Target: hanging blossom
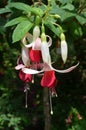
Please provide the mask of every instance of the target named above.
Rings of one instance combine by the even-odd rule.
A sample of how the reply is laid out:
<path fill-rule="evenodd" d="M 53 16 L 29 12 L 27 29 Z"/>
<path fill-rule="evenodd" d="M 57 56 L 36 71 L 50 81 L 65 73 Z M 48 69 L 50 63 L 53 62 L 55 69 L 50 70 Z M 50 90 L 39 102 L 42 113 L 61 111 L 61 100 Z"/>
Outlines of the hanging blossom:
<path fill-rule="evenodd" d="M 17 70 L 19 70 L 19 75 L 20 79 L 26 83 L 24 91 L 26 94 L 26 102 L 25 106 L 27 109 L 27 95 L 29 88 L 28 83 L 33 81 L 33 76 L 34 74 L 38 74 L 42 73 L 41 86 L 44 87 L 49 88 L 50 96 L 49 94 L 50 100 L 50 106 L 51 112 L 49 113 L 53 114 L 52 105 L 52 101 L 51 96 L 57 96 L 55 89 L 56 85 L 57 87 L 58 82 L 55 75 L 55 72 L 63 73 L 67 73 L 71 71 L 77 67 L 79 63 L 76 65 L 69 68 L 65 70 L 58 70 L 54 68 L 53 69 L 50 53 L 49 48 L 52 44 L 52 38 L 43 32 L 40 39 L 40 30 L 38 26 L 35 26 L 33 30 L 33 35 L 27 33 L 25 37 L 21 40 L 22 44 L 21 57 L 18 58 L 17 62 L 17 66 L 14 68 Z M 67 57 L 67 45 L 65 41 L 61 39 L 61 49 L 62 58 L 65 64 Z M 27 42 L 28 40 L 29 44 L 27 44 Z M 64 50 L 66 51 L 63 51 Z"/>
<path fill-rule="evenodd" d="M 44 71 L 43 76 L 41 80 L 41 86 L 49 88 L 51 88 L 49 89 L 53 91 L 51 92 L 55 92 L 55 88 L 57 84 L 57 80 L 55 76 L 55 71 L 59 73 L 67 73 L 71 71 L 77 67 L 79 63 L 76 65 L 69 68 L 65 70 L 60 70 L 53 68 L 52 64 L 51 59 L 49 48 L 51 46 L 52 42 L 52 40 L 50 36 L 46 35 L 44 34 L 46 33 L 42 33 L 41 38 L 39 37 L 40 35 L 40 30 L 38 26 L 36 26 L 33 30 L 33 37 L 32 35 L 28 33 L 22 40 L 22 63 L 21 65 L 18 61 L 18 65 L 15 68 L 15 69 L 20 70 L 25 74 L 33 75 L 34 74 L 38 74 Z M 26 39 L 30 42 L 28 45 Z M 48 41 L 47 42 L 47 37 L 50 40 Z M 67 57 L 67 51 L 65 56 L 66 57 Z M 66 59 L 66 58 L 64 58 L 64 62 Z M 63 50 L 62 53 L 63 55 Z"/>
<path fill-rule="evenodd" d="M 25 37 L 22 39 L 22 44 L 23 42 L 22 47 L 22 49 L 21 54 L 22 62 L 21 64 L 18 59 L 17 65 L 18 64 L 15 68 L 16 70 L 20 70 L 21 68 L 22 72 L 26 73 L 22 70 L 25 68 L 28 69 L 29 72 L 25 74 L 36 74 L 40 72 L 42 72 L 42 69 L 41 71 L 37 71 L 36 66 L 36 65 L 31 64 L 31 60 L 33 62 L 39 62 L 41 59 L 41 54 L 40 47 L 41 39 L 39 37 L 40 31 L 38 27 L 36 25 L 36 27 L 33 31 L 33 37 L 31 34 L 27 33 Z M 28 41 L 32 43 L 28 44 L 27 45 L 26 39 L 26 37 Z M 31 49 L 28 49 L 29 48 Z"/>

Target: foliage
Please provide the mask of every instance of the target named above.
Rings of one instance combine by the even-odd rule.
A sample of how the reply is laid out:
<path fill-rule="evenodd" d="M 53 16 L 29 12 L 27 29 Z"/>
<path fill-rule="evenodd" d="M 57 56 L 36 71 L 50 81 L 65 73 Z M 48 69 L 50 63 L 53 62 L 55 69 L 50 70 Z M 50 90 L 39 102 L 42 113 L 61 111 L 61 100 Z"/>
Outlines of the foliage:
<path fill-rule="evenodd" d="M 14 117 L 13 115 L 9 114 L 5 115 L 7 114 L 2 114 L 0 117 L 0 129 L 4 130 L 2 129 L 5 127 L 7 129 L 12 128 L 13 126 L 14 130 L 20 130 L 21 129 L 22 130 L 22 128 L 23 127 L 19 126 L 21 121 L 20 117 Z"/>
<path fill-rule="evenodd" d="M 86 111 L 85 113 L 86 106 L 85 102 L 86 98 L 86 93 L 85 95 L 86 87 L 85 88 L 86 80 L 86 68 L 85 70 L 86 62 L 86 36 L 85 38 L 86 32 L 86 4 L 85 0 L 51 0 L 51 7 L 47 6 L 48 1 L 41 1 L 46 4 L 41 4 L 34 3 L 35 7 L 32 5 L 33 1 L 23 0 L 21 4 L 21 0 L 15 1 L 17 0 L 6 0 L 8 1 L 1 0 L 0 11 L 0 130 L 7 130 L 11 129 L 16 130 L 22 130 L 31 127 L 40 129 L 44 128 L 40 124 L 43 124 L 43 120 L 42 95 L 42 90 L 38 82 L 38 77 L 35 77 L 36 83 L 31 85 L 31 90 L 28 96 L 28 102 L 29 106 L 26 110 L 24 107 L 25 97 L 23 92 L 24 86 L 24 82 L 21 83 L 17 76 L 17 72 L 14 69 L 18 55 L 20 54 L 20 43 L 21 38 L 29 31 L 31 33 L 34 26 L 39 23 L 40 27 L 42 22 L 46 28 L 46 33 L 53 37 L 53 42 L 53 48 L 52 46 L 53 51 L 51 51 L 52 57 L 55 62 L 56 60 L 55 66 L 61 67 L 66 66 L 73 64 L 78 61 L 80 62 L 78 69 L 69 74 L 65 75 L 61 74 L 56 74 L 59 81 L 58 87 L 56 88 L 58 93 L 58 98 L 53 99 L 54 114 L 52 117 L 52 130 L 58 130 L 56 129 L 67 130 L 86 130 Z M 59 55 L 55 56 L 55 50 L 58 45 L 57 41 L 59 41 L 59 37 L 61 30 L 58 25 L 59 24 L 61 26 L 68 42 L 69 52 L 67 63 L 64 66 Z M 75 111 L 74 115 L 71 125 L 67 125 L 65 121 L 70 113 L 73 113 L 74 110 L 79 112 L 82 116 L 82 120 L 76 120 L 77 115 Z M 38 16 L 38 21 L 33 20 Z M 76 109 L 70 109 L 74 107 Z M 39 124 L 40 125 L 41 128 L 39 128 Z M 57 61 L 58 58 L 59 64 Z M 35 117 L 35 122 L 34 120 Z"/>

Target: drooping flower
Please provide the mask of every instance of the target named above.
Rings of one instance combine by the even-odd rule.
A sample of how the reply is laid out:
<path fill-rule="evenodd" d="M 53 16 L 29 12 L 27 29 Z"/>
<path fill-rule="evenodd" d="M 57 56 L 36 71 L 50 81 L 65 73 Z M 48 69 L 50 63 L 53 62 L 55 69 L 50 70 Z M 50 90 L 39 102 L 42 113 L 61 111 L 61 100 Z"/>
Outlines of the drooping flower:
<path fill-rule="evenodd" d="M 20 62 L 18 59 L 17 66 L 14 68 L 17 70 L 19 70 L 19 76 L 21 80 L 27 83 L 32 81 L 33 79 L 33 75 L 36 74 L 42 73 L 41 86 L 44 87 L 49 88 L 50 92 L 50 98 L 51 114 L 53 114 L 52 105 L 51 96 L 57 96 L 55 89 L 55 86 L 56 88 L 58 82 L 55 76 L 55 71 L 61 73 L 67 73 L 71 71 L 77 67 L 79 63 L 76 65 L 69 68 L 65 70 L 60 70 L 53 68 L 51 58 L 49 47 L 51 46 L 52 42 L 52 38 L 43 32 L 40 39 L 40 30 L 39 26 L 35 26 L 33 30 L 33 35 L 32 35 L 28 33 L 26 35 L 21 41 L 22 41 L 22 50 L 21 57 L 22 61 Z M 61 34 L 61 53 L 64 64 L 65 63 L 67 59 L 67 44 L 65 40 L 65 36 L 63 39 L 63 34 Z M 28 88 L 27 85 L 24 91 L 26 92 L 26 109 L 27 107 L 27 92 Z M 69 123 L 71 122 L 70 118 L 68 118 L 67 121 Z M 28 44 L 27 45 L 27 40 L 30 43 Z"/>
<path fill-rule="evenodd" d="M 50 53 L 48 45 L 46 40 L 46 36 L 43 32 L 42 36 L 43 38 L 42 37 L 43 40 L 41 44 L 41 49 L 43 62 L 45 63 L 44 68 L 44 70 L 53 70 L 59 73 L 67 73 L 71 71 L 79 65 L 79 63 L 76 64 L 76 65 L 64 70 L 59 70 L 52 67 L 52 65 Z M 44 39 L 44 37 L 45 37 L 45 38 Z"/>
<path fill-rule="evenodd" d="M 28 33 L 27 34 L 22 40 L 23 45 L 28 48 L 32 47 L 32 49 L 38 50 L 36 49 L 40 50 L 40 40 L 39 36 L 40 34 L 40 30 L 39 26 L 35 26 L 33 30 L 33 35 L 32 35 Z M 26 38 L 30 43 L 28 45 L 26 40 Z"/>
<path fill-rule="evenodd" d="M 42 40 L 41 47 L 42 59 L 44 64 L 43 71 L 44 69 L 44 74 L 41 81 L 41 86 L 45 87 L 50 88 L 52 93 L 55 92 L 55 88 L 57 84 L 57 81 L 55 75 L 55 71 L 58 72 L 62 73 L 66 73 L 71 71 L 78 65 L 73 66 L 68 69 L 64 70 L 58 70 L 52 67 L 51 58 L 48 45 L 47 42 L 45 33 L 42 33 L 41 40 Z M 55 94 L 56 96 L 56 93 Z"/>
<path fill-rule="evenodd" d="M 39 38 L 39 34 L 40 34 L 38 30 L 39 30 L 38 27 L 36 27 L 33 32 L 33 41 L 29 44 L 25 44 L 27 43 L 26 40 L 27 36 L 28 38 L 28 39 L 32 39 L 30 38 L 30 34 L 29 36 L 27 35 L 23 38 L 22 43 L 23 41 L 22 54 L 22 58 L 23 64 L 18 64 L 18 66 L 16 66 L 17 71 L 18 70 L 20 69 L 24 72 L 22 73 L 29 74 L 38 74 L 42 72 L 44 72 L 44 75 L 42 79 L 41 84 L 44 88 L 45 85 L 45 87 L 54 88 L 52 87 L 56 86 L 57 80 L 56 82 L 55 73 L 54 71 L 61 73 L 67 73 L 71 71 L 78 66 L 79 63 L 76 65 L 69 68 L 65 70 L 59 70 L 52 67 L 52 65 L 50 53 L 49 48 L 52 43 L 52 38 L 51 40 L 50 36 L 45 35 L 45 33 L 42 33 L 41 38 Z M 40 62 L 41 58 L 42 60 L 41 66 L 40 67 L 40 63 L 36 64 L 37 65 L 32 65 L 30 62 L 36 62 L 34 63 Z M 50 78 L 51 80 L 47 80 L 49 81 L 47 83 L 45 78 L 47 74 L 48 79 Z M 35 32 L 36 30 L 37 34 L 35 36 Z M 49 41 L 47 41 L 47 36 L 49 39 Z M 51 79 L 50 77 L 50 72 L 51 73 Z M 39 66 L 39 70 L 38 67 L 35 66 Z M 31 49 L 28 49 L 29 48 Z"/>
<path fill-rule="evenodd" d="M 22 58 L 22 62 L 20 62 L 19 58 L 20 60 L 20 57 L 18 58 L 17 65 L 15 68 L 17 70 L 22 70 L 23 73 L 28 74 L 37 74 L 43 72 L 43 70 L 39 70 L 38 72 L 37 68 L 41 66 L 43 66 L 43 65 L 38 64 L 34 65 L 36 64 L 32 65 L 30 62 L 32 61 L 30 61 L 31 59 L 29 58 L 32 58 L 32 56 L 34 61 L 35 59 L 36 63 L 40 60 L 41 56 L 38 56 L 38 58 L 36 57 L 34 57 L 36 54 L 34 54 L 34 56 L 33 55 L 33 54 L 29 56 L 29 49 L 25 46 L 23 44 L 22 48 L 22 52 L 21 56 Z M 37 56 L 38 55 L 39 55 L 41 54 L 37 52 Z M 40 67 L 42 68 L 44 67 Z M 38 61 L 36 61 L 36 60 L 37 60 Z M 37 67 L 37 66 L 38 66 L 38 67 Z"/>
<path fill-rule="evenodd" d="M 41 58 L 41 53 L 40 49 L 41 43 L 41 39 L 39 38 L 40 32 L 40 30 L 38 26 L 35 26 L 33 30 L 33 36 L 31 35 L 29 35 L 29 32 L 22 40 L 22 42 L 25 47 L 26 48 L 30 49 L 28 50 L 29 54 L 28 52 L 29 56 L 29 57 L 32 62 L 37 62 L 35 63 L 40 62 Z M 26 37 L 30 43 L 31 44 L 27 44 Z M 32 40 L 31 42 L 31 38 L 29 37 L 33 37 Z M 30 39 L 30 40 L 29 41 L 29 39 Z"/>
<path fill-rule="evenodd" d="M 50 39 L 48 43 L 46 40 L 46 38 L 47 36 L 43 33 L 41 38 L 40 49 L 42 56 L 43 64 L 42 62 L 43 66 L 42 70 L 38 71 L 39 70 L 35 70 L 31 68 L 31 69 L 26 67 L 26 66 L 22 68 L 22 71 L 27 74 L 37 74 L 44 71 L 53 70 L 59 73 L 67 73 L 71 71 L 76 68 L 79 64 L 78 62 L 76 65 L 75 65 L 67 69 L 63 70 L 59 70 L 52 67 L 52 65 L 50 53 L 49 48 L 51 44 L 50 42 L 52 41 Z M 36 49 L 37 51 L 37 47 L 35 44 Z M 26 46 L 25 46 L 26 48 L 28 47 Z M 39 51 L 39 48 L 38 49 Z"/>
<path fill-rule="evenodd" d="M 36 62 L 36 63 L 40 61 L 41 60 L 41 56 L 40 47 L 41 39 L 39 38 L 40 32 L 40 30 L 38 26 L 36 26 L 33 30 L 33 36 L 28 33 L 27 34 L 22 40 L 21 40 L 23 44 L 22 47 L 22 55 L 21 53 L 22 58 L 22 62 L 20 65 L 19 61 L 17 64 L 19 64 L 14 68 L 18 70 L 21 69 L 24 73 L 26 73 L 22 70 L 25 69 L 29 71 L 25 74 L 36 74 L 40 72 L 36 70 L 32 67 L 31 68 L 31 63 L 29 62 L 33 61 L 31 62 Z M 27 44 L 26 37 L 28 41 L 32 43 L 28 44 Z M 31 50 L 28 49 L 29 47 L 30 49 Z"/>

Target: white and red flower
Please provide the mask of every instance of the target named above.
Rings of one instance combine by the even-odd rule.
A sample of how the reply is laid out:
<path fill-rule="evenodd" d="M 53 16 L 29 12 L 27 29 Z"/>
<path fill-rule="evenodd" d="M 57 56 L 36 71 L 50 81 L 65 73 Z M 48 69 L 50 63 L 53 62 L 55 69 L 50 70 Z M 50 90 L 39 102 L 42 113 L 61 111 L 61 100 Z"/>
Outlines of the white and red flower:
<path fill-rule="evenodd" d="M 52 90 L 56 90 L 54 89 L 57 85 L 57 80 L 55 76 L 55 71 L 59 73 L 67 73 L 71 71 L 77 67 L 79 63 L 76 65 L 69 68 L 65 70 L 60 70 L 53 68 L 51 58 L 49 47 L 52 45 L 52 38 L 44 33 L 43 32 L 40 39 L 40 30 L 38 26 L 36 26 L 33 30 L 33 37 L 32 35 L 28 33 L 22 40 L 22 51 L 21 58 L 22 56 L 22 60 L 21 64 L 18 60 L 18 64 L 15 68 L 16 70 L 20 70 L 19 75 L 20 79 L 26 82 L 30 82 L 32 80 L 32 76 L 30 76 L 34 74 L 38 74 L 44 71 L 43 76 L 41 80 L 41 86 L 46 87 Z M 61 46 L 62 52 L 61 52 L 64 63 L 66 62 L 67 56 L 67 46 L 65 41 L 64 40 L 60 43 L 62 44 Z M 47 42 L 47 37 L 50 40 L 48 41 Z M 27 39 L 29 43 L 30 42 L 31 43 L 27 44 Z"/>

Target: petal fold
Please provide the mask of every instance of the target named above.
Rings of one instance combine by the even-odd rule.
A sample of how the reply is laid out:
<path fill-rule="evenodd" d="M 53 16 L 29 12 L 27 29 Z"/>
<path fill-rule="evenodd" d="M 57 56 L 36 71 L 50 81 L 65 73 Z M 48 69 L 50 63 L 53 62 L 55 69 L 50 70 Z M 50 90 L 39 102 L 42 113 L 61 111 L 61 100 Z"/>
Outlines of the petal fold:
<path fill-rule="evenodd" d="M 32 75 L 30 74 L 26 74 L 21 71 L 23 70 L 20 70 L 19 73 L 19 77 L 22 81 L 27 82 L 31 82 L 32 80 Z"/>
<path fill-rule="evenodd" d="M 52 70 L 48 71 L 45 71 L 41 81 L 41 86 L 51 88 L 55 87 L 57 83 L 56 82 L 55 72 Z"/>

